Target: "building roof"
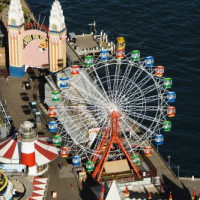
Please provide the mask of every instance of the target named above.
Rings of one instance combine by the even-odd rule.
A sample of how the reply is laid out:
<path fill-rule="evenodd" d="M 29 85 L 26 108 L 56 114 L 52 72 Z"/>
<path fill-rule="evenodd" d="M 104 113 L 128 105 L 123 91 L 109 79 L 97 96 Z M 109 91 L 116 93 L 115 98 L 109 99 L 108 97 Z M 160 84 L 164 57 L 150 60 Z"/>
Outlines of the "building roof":
<path fill-rule="evenodd" d="M 39 166 L 46 164 L 50 162 L 55 159 L 58 155 L 58 148 L 55 147 L 50 139 L 46 137 L 39 137 L 34 143 L 35 148 L 36 164 Z M 6 140 L 2 141 L 0 141 L 0 162 L 5 163 L 20 163 L 21 153 L 21 141 L 19 141 L 17 136 L 16 134 Z"/>
<path fill-rule="evenodd" d="M 46 190 L 48 182 L 48 178 L 36 177 L 35 176 L 32 183 L 33 185 L 33 191 L 31 197 L 27 200 L 43 200 L 45 195 Z"/>

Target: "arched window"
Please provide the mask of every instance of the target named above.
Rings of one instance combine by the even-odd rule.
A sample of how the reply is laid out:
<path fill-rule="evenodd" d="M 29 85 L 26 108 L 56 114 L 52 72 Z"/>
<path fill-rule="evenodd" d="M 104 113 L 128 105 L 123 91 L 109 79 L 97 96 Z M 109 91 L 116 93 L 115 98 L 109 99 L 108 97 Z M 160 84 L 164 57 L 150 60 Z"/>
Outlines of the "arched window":
<path fill-rule="evenodd" d="M 57 31 L 57 25 L 53 24 L 52 27 L 52 31 Z"/>
<path fill-rule="evenodd" d="M 16 20 L 15 19 L 11 19 L 11 25 L 16 25 Z"/>

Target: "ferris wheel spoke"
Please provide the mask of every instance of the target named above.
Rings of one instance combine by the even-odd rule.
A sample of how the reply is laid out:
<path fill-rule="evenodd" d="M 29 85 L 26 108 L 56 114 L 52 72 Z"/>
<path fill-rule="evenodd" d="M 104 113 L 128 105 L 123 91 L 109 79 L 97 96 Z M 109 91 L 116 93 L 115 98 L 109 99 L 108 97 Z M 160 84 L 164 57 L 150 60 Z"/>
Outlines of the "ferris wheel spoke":
<path fill-rule="evenodd" d="M 152 96 L 140 98 L 135 98 L 129 101 L 131 103 L 129 104 L 134 104 L 136 106 L 143 105 L 145 101 L 146 105 L 149 105 L 149 103 L 154 103 L 158 104 L 160 102 L 157 102 L 161 99 L 156 95 L 154 95 Z"/>
<path fill-rule="evenodd" d="M 120 99 L 123 93 L 121 92 L 125 90 L 127 84 L 128 85 L 130 83 L 130 79 L 129 78 L 131 71 L 132 68 L 129 62 L 123 75 L 124 76 L 119 77 L 122 79 L 120 79 L 120 83 L 118 87 L 118 90 L 120 90 L 120 96 L 119 94 L 118 99 Z"/>
<path fill-rule="evenodd" d="M 132 146 L 129 141 L 131 139 L 127 138 L 126 133 L 126 132 L 123 127 L 124 126 L 120 126 L 120 128 L 122 131 L 124 138 L 126 139 L 127 145 L 134 154 L 134 152 L 132 148 Z M 136 132 L 135 134 L 137 135 Z"/>
<path fill-rule="evenodd" d="M 142 73 L 142 70 L 141 69 L 137 69 L 136 73 L 128 80 L 125 82 L 124 83 L 121 90 L 124 91 L 124 95 L 129 95 L 127 94 L 131 93 L 132 89 L 135 87 L 136 83 L 137 80 Z M 130 82 L 131 84 L 131 86 L 129 86 Z M 126 89 L 127 87 L 128 86 L 128 90 Z"/>
<path fill-rule="evenodd" d="M 154 117 L 148 116 L 147 114 L 143 115 L 145 114 L 141 114 L 136 112 L 130 112 L 129 116 L 130 114 L 130 116 L 138 118 L 147 120 L 153 122 L 156 120 Z"/>
<path fill-rule="evenodd" d="M 98 104 L 102 105 L 106 103 L 105 102 L 103 97 L 99 92 L 98 95 L 99 96 L 94 96 L 97 95 L 97 94 L 92 94 L 91 91 L 87 91 L 82 88 L 77 86 L 78 85 L 73 84 L 72 85 L 75 89 L 79 91 L 83 97 L 78 98 L 78 101 L 80 98 L 82 102 L 83 101 L 85 100 L 87 102 L 94 102 L 94 104 Z"/>
<path fill-rule="evenodd" d="M 114 95 L 114 99 L 116 99 L 116 95 L 118 94 L 118 85 L 119 81 L 120 69 L 120 65 L 121 65 L 119 62 L 117 65 L 116 63 L 115 71 L 114 80 L 113 87 L 113 91 L 115 91 Z"/>
<path fill-rule="evenodd" d="M 154 92 L 152 91 L 157 91 L 157 87 L 156 89 L 155 85 L 152 85 L 148 86 L 148 87 L 143 89 L 142 91 L 142 95 L 141 96 L 137 96 L 136 98 L 140 98 L 148 94 L 149 93 Z"/>
<path fill-rule="evenodd" d="M 113 94 L 111 86 L 110 74 L 109 71 L 108 64 L 105 64 L 105 69 L 107 82 L 108 88 L 108 94 L 112 95 L 110 96 L 113 97 Z"/>
<path fill-rule="evenodd" d="M 89 101 L 92 101 L 100 103 L 101 100 L 102 102 L 102 100 L 92 94 L 77 86 L 75 86 L 77 87 L 70 90 L 64 95 L 61 96 L 66 100 L 63 101 L 69 100 L 67 101 L 74 102 L 81 104 L 85 104 L 89 97 Z"/>
<path fill-rule="evenodd" d="M 150 130 L 152 129 L 148 128 L 142 124 L 137 121 L 136 121 L 133 119 L 128 117 L 129 122 L 130 121 L 137 126 L 142 130 L 144 131 L 141 131 L 145 133 L 141 135 L 143 136 L 140 136 L 136 142 L 136 143 L 140 142 L 138 143 L 145 143 L 144 139 L 146 136 L 147 135 L 154 135 L 154 131 L 153 133 L 154 130 Z"/>
<path fill-rule="evenodd" d="M 131 91 L 135 90 L 132 94 L 133 97 L 138 91 L 143 90 L 143 87 L 152 79 L 149 77 L 146 78 L 142 79 L 139 83 L 135 85 L 131 88 L 128 90 L 133 90 Z"/>
<path fill-rule="evenodd" d="M 119 87 L 122 88 L 123 88 L 124 84 L 126 84 L 126 81 L 129 80 L 130 74 L 132 68 L 130 64 L 130 62 L 127 66 L 125 71 L 122 77 Z"/>
<path fill-rule="evenodd" d="M 104 87 L 98 74 L 94 66 L 93 65 L 93 70 L 95 73 L 95 75 L 101 87 L 101 88 L 103 91 L 105 97 L 104 98 L 108 101 L 106 102 L 110 103 L 110 99 L 109 99 Z M 98 90 L 97 89 L 97 91 L 98 91 Z"/>
<path fill-rule="evenodd" d="M 84 94 L 90 93 L 92 90 L 95 91 L 95 95 L 99 94 L 98 95 L 98 98 L 105 102 L 106 104 L 105 97 L 108 95 L 105 95 L 105 91 L 101 93 L 100 94 L 100 90 L 99 92 L 100 88 L 97 88 L 97 86 L 95 84 L 88 80 L 88 76 L 87 78 L 86 75 L 82 72 L 80 72 L 80 74 L 83 78 L 83 80 L 87 82 L 87 84 L 92 88 L 87 88 L 87 91 L 79 87 L 74 83 L 72 83 L 70 84 L 74 86 L 73 87 L 77 88 L 79 92 L 80 89 L 83 93 L 84 91 Z M 89 95 L 92 96 L 90 95 L 94 96 L 94 94 Z M 99 81 L 99 76 L 98 79 Z M 104 89 L 103 87 L 102 89 Z"/>
<path fill-rule="evenodd" d="M 135 127 L 135 129 L 132 128 L 133 126 L 137 126 L 136 123 L 132 123 L 132 126 L 131 126 L 126 122 L 126 118 L 122 117 L 121 119 L 124 124 L 128 127 L 131 133 L 132 135 L 133 133 L 133 135 L 136 139 L 134 140 L 139 140 L 142 144 L 142 141 L 140 137 L 135 131 L 136 128 L 137 129 L 139 128 Z M 131 120 L 129 119 L 128 119 L 129 121 Z M 132 120 L 131 122 L 133 122 Z"/>
<path fill-rule="evenodd" d="M 128 90 L 124 92 L 124 95 L 129 96 L 130 96 L 130 98 L 134 97 L 139 91 L 141 94 L 142 88 L 143 87 L 139 87 L 141 86 L 134 82 L 130 83 L 129 81 L 130 84 L 127 84 L 129 88 L 128 89 Z M 150 79 L 147 79 L 146 82 L 147 83 Z"/>
<path fill-rule="evenodd" d="M 149 111 L 154 111 L 154 112 L 158 110 L 158 106 L 137 106 L 131 107 L 133 106 L 127 106 L 127 111 L 131 112 L 135 112 L 138 111 L 139 112 L 146 111 L 144 112 Z"/>

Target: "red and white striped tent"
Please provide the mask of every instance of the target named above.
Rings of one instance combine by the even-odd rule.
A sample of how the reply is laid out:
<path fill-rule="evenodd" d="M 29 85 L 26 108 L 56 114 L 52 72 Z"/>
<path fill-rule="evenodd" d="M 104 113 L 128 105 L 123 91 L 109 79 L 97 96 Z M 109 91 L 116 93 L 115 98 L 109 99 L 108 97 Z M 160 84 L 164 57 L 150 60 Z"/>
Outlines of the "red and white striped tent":
<path fill-rule="evenodd" d="M 58 153 L 59 149 L 53 145 L 52 141 L 49 138 L 45 137 L 38 137 L 38 139 L 34 142 L 35 152 L 36 162 L 37 166 L 40 166 L 48 163 L 55 159 L 58 155 Z M 15 134 L 10 138 L 6 140 L 2 141 L 0 141 L 0 162 L 5 163 L 20 163 L 21 155 L 21 141 L 19 141 L 17 135 Z"/>
<path fill-rule="evenodd" d="M 48 178 L 36 177 L 35 176 L 32 183 L 33 185 L 33 191 L 31 197 L 27 200 L 43 200 L 45 196 L 45 194 L 47 187 L 48 182 Z"/>

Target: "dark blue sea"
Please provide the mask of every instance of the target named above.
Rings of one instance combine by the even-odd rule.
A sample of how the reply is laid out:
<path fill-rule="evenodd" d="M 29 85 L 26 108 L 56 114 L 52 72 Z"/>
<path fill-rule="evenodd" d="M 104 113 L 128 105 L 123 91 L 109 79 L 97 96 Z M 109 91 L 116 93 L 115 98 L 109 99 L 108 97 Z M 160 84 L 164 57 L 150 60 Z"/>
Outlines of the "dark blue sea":
<path fill-rule="evenodd" d="M 115 42 L 117 36 L 124 36 L 126 41 L 126 53 L 136 49 L 140 50 L 143 57 L 152 55 L 155 59 L 155 65 L 162 65 L 166 67 L 165 76 L 173 78 L 173 88 L 177 93 L 177 100 L 176 104 L 177 112 L 176 116 L 172 121 L 173 128 L 172 132 L 165 134 L 165 143 L 159 149 L 159 151 L 167 162 L 167 155 L 171 155 L 171 167 L 177 175 L 177 166 L 180 165 L 180 176 L 190 176 L 192 175 L 200 177 L 200 83 L 200 0 L 194 0 L 129 0 L 75 0 L 71 1 L 67 0 L 60 0 L 64 12 L 66 24 L 69 32 L 74 32 L 78 34 L 89 32 L 89 28 L 88 24 L 95 20 L 97 24 L 97 30 L 104 30 L 109 36 L 109 40 Z M 26 0 L 37 18 L 40 16 L 40 23 L 46 17 L 44 21 L 48 25 L 50 10 L 53 0 Z"/>

